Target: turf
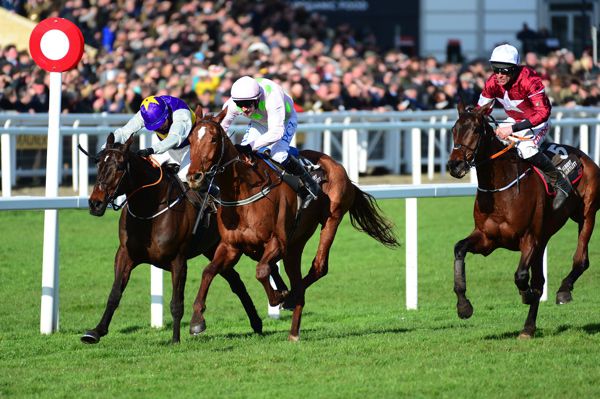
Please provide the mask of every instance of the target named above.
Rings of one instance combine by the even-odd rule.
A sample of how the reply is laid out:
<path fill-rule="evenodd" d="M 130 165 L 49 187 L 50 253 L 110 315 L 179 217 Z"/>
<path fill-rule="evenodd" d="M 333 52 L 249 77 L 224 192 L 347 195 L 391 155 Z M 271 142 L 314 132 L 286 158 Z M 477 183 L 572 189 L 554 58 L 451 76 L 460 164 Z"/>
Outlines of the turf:
<path fill-rule="evenodd" d="M 590 250 L 591 267 L 577 282 L 572 303 L 560 307 L 552 303 L 561 278 L 568 273 L 578 231 L 572 221 L 549 242 L 549 300 L 540 306 L 537 338 L 527 341 L 516 340 L 528 310 L 521 302 L 512 278 L 520 255 L 500 249 L 488 257 L 467 256 L 467 293 L 476 311 L 470 320 L 460 320 L 456 315 L 452 276 L 453 245 L 472 230 L 472 198 L 419 199 L 419 310 L 405 310 L 404 249 L 388 250 L 344 221 L 332 250 L 329 274 L 307 291 L 300 343 L 286 342 L 291 315 L 284 312 L 279 320 L 266 318 L 266 296 L 254 276 L 254 265 L 244 260 L 237 267 L 264 320 L 264 336 L 252 334 L 246 316 L 224 280 L 216 278 L 207 298 L 207 332 L 198 338 L 186 335 L 204 258 L 191 261 L 187 285 L 181 344 L 170 345 L 170 275 L 165 274 L 165 329 L 150 328 L 149 268 L 143 264 L 135 270 L 107 336 L 97 345 L 83 345 L 78 338 L 88 328 L 95 326 L 103 311 L 113 277 L 112 263 L 117 244 L 117 213 L 96 218 L 81 210 L 60 211 L 60 332 L 45 337 L 39 333 L 43 222 L 43 211 L 0 212 L 0 302 L 0 397 L 156 397 L 223 397 L 234 398 L 289 397 L 318 398 L 417 397 L 512 398 L 534 396 L 549 398 L 600 396 L 598 356 L 600 352 L 600 273 L 598 233 L 592 239 Z M 383 210 L 396 224 L 400 239 L 404 243 L 404 200 L 379 201 Z M 303 268 L 306 272 L 317 243 L 312 239 L 305 252 Z"/>

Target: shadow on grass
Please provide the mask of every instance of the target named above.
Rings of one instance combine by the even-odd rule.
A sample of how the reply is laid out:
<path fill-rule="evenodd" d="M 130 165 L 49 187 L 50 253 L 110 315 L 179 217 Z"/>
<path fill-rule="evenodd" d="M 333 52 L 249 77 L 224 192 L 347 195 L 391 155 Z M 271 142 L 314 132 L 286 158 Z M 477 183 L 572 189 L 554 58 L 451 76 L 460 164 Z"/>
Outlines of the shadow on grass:
<path fill-rule="evenodd" d="M 589 335 L 594 335 L 600 333 L 600 323 L 590 323 L 582 326 L 562 325 L 558 326 L 554 335 L 559 335 L 571 331 L 582 331 Z"/>

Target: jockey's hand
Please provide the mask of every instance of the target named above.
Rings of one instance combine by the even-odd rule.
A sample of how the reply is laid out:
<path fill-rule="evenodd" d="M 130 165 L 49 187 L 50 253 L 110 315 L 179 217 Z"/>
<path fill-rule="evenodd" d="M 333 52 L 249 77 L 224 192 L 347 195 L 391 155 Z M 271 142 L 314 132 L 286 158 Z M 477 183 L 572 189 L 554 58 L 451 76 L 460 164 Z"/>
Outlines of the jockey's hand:
<path fill-rule="evenodd" d="M 253 152 L 251 145 L 246 145 L 236 144 L 235 146 L 240 153 L 245 155 L 248 156 L 252 154 Z"/>
<path fill-rule="evenodd" d="M 495 133 L 499 138 L 504 140 L 505 139 L 510 136 L 513 132 L 512 127 L 511 125 L 507 126 L 500 126 L 496 128 Z"/>
<path fill-rule="evenodd" d="M 150 147 L 148 148 L 138 150 L 136 154 L 139 156 L 144 157 L 148 157 L 153 154 L 154 154 L 154 152 L 153 148 Z"/>

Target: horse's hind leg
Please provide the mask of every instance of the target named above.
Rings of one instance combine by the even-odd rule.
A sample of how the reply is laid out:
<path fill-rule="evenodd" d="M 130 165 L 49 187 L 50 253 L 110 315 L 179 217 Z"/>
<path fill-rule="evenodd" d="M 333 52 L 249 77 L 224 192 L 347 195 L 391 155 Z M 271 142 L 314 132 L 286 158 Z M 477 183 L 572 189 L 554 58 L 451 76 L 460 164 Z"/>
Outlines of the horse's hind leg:
<path fill-rule="evenodd" d="M 262 321 L 257 312 L 251 297 L 249 295 L 244 284 L 236 270 L 234 268 L 230 268 L 221 272 L 221 276 L 227 280 L 232 291 L 237 295 L 245 310 L 250 322 L 250 324 L 255 333 L 262 334 Z"/>
<path fill-rule="evenodd" d="M 124 247 L 120 247 L 115 256 L 115 276 L 111 291 L 109 295 L 105 310 L 99 323 L 94 329 L 86 331 L 80 338 L 82 342 L 92 344 L 98 343 L 101 337 L 105 336 L 108 332 L 108 328 L 115 311 L 119 305 L 123 293 L 129 280 L 131 272 L 137 264 L 132 261 L 127 251 Z"/>
<path fill-rule="evenodd" d="M 301 263 L 301 256 L 304 244 L 289 248 L 284 260 L 284 265 L 291 285 L 290 302 L 293 303 L 293 307 L 292 322 L 288 338 L 289 341 L 297 342 L 300 338 L 300 327 L 302 314 L 305 301 L 305 289 L 302 282 Z"/>
<path fill-rule="evenodd" d="M 328 272 L 328 263 L 330 250 L 343 215 L 338 215 L 334 212 L 331 217 L 327 218 L 321 230 L 317 252 L 312 262 L 310 270 L 303 279 L 303 283 L 304 289 L 306 289 L 315 282 L 326 275 Z"/>
<path fill-rule="evenodd" d="M 573 259 L 572 270 L 562 281 L 556 295 L 556 304 L 566 304 L 572 300 L 572 291 L 577 280 L 589 266 L 588 246 L 595 224 L 595 211 L 588 215 L 579 224 L 578 244 Z"/>
<path fill-rule="evenodd" d="M 180 330 L 184 309 L 184 294 L 187 275 L 187 262 L 179 257 L 172 262 L 171 267 L 172 291 L 172 296 L 170 305 L 170 309 L 173 321 L 173 329 L 172 343 L 180 343 Z"/>

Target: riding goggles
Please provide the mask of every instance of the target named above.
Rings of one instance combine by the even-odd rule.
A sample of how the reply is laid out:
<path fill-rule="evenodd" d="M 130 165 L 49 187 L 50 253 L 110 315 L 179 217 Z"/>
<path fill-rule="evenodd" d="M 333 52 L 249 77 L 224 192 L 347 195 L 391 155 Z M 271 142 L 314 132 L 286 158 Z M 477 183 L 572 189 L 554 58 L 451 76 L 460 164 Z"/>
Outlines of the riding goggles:
<path fill-rule="evenodd" d="M 255 104 L 256 100 L 234 100 L 235 105 L 241 108 L 246 107 L 244 108 L 249 108 Z"/>
<path fill-rule="evenodd" d="M 511 75 L 515 72 L 516 68 L 517 67 L 495 67 L 496 66 L 492 67 L 492 69 L 495 74 L 510 75 Z"/>

